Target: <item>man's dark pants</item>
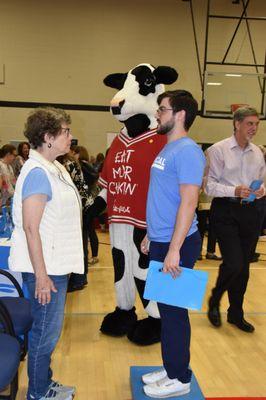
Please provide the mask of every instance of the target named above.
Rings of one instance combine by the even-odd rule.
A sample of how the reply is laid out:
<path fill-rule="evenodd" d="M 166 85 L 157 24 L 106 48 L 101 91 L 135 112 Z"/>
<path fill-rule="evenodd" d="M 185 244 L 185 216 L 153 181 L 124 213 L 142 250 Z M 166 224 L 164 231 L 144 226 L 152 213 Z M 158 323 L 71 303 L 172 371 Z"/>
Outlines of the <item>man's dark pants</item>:
<path fill-rule="evenodd" d="M 240 322 L 243 318 L 243 303 L 249 277 L 249 266 L 252 250 L 257 239 L 260 221 L 260 215 L 256 201 L 248 204 L 242 204 L 238 199 L 224 198 L 214 198 L 212 204 L 210 218 L 216 233 L 223 261 L 219 268 L 219 272 L 216 284 L 212 291 L 212 295 L 210 301 L 210 307 L 219 305 L 223 293 L 227 290 L 230 305 L 228 309 L 228 316 L 236 322 Z"/>
<path fill-rule="evenodd" d="M 170 379 L 178 378 L 181 382 L 186 383 L 190 382 L 191 378 L 191 370 L 189 369 L 190 353 L 190 339 L 191 333 L 188 310 L 183 308 L 158 303 L 159 312 L 160 312 L 162 328 L 161 329 L 161 343 L 163 364 Z M 186 238 L 180 250 L 180 265 L 189 268 L 193 268 L 196 261 L 199 255 L 201 246 L 201 238 L 199 232 L 197 231 Z M 155 242 L 151 242 L 150 247 L 150 259 L 163 262 L 168 251 L 170 243 Z"/>

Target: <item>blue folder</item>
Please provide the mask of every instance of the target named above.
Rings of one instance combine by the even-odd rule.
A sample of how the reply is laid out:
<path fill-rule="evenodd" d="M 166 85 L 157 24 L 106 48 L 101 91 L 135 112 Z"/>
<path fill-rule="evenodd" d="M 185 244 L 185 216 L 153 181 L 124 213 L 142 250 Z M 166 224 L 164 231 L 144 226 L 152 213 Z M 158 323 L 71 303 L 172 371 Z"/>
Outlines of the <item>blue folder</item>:
<path fill-rule="evenodd" d="M 256 190 L 260 189 L 260 187 L 263 182 L 262 180 L 253 180 L 249 187 L 252 191 L 256 191 Z M 251 194 L 247 197 L 249 198 L 244 198 L 243 197 L 242 202 L 252 202 L 256 199 L 256 195 L 253 193 L 249 193 Z"/>
<path fill-rule="evenodd" d="M 163 266 L 163 262 L 150 261 L 144 294 L 144 298 L 150 300 L 166 304 L 194 310 L 201 310 L 208 279 L 208 273 L 204 271 L 189 269 L 190 268 L 181 267 L 182 271 L 180 275 L 174 279 L 169 273 L 162 272 Z"/>

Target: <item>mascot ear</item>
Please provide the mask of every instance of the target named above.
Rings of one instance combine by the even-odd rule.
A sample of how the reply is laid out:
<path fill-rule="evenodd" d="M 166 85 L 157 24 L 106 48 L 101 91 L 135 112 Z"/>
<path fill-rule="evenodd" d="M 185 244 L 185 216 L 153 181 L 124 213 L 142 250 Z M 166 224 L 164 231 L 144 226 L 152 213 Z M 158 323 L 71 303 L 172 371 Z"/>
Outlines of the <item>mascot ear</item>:
<path fill-rule="evenodd" d="M 156 83 L 161 84 L 159 83 L 166 84 L 170 84 L 174 83 L 177 79 L 178 78 L 178 74 L 176 70 L 173 68 L 166 66 L 158 66 L 153 72 L 156 78 Z"/>
<path fill-rule="evenodd" d="M 103 81 L 106 86 L 120 90 L 122 89 L 125 81 L 127 77 L 127 73 L 115 73 L 106 76 Z"/>

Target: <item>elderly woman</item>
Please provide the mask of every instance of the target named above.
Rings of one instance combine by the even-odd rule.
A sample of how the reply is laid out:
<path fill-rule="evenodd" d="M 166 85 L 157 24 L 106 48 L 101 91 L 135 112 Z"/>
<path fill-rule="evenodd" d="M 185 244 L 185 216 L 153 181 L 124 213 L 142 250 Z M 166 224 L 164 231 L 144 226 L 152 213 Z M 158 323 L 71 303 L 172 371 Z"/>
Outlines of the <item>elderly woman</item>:
<path fill-rule="evenodd" d="M 23 280 L 30 297 L 34 320 L 29 339 L 28 370 L 29 382 L 27 396 L 27 400 L 39 399 L 70 400 L 76 390 L 72 387 L 64 386 L 52 380 L 52 371 L 50 367 L 52 353 L 58 341 L 62 328 L 68 276 L 71 272 L 84 273 L 81 225 L 81 202 L 77 190 L 65 168 L 55 159 L 59 156 L 69 152 L 72 138 L 69 127 L 71 117 L 62 110 L 48 108 L 34 110 L 27 120 L 24 133 L 34 150 L 30 150 L 29 158 L 22 167 L 17 183 L 14 196 L 13 217 L 15 227 L 13 232 L 10 259 L 10 269 L 22 272 Z"/>

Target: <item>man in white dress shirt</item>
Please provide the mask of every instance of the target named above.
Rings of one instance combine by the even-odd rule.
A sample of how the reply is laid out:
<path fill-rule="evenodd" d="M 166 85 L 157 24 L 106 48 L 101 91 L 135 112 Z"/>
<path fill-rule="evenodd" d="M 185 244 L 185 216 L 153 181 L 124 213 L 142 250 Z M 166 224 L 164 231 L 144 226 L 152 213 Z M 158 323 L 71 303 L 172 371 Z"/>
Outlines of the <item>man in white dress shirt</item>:
<path fill-rule="evenodd" d="M 233 117 L 234 133 L 231 137 L 223 140 L 211 146 L 206 153 L 209 161 L 209 167 L 207 176 L 206 193 L 214 197 L 210 215 L 217 237 L 223 260 L 219 270 L 217 281 L 209 300 L 208 319 L 216 327 L 221 327 L 221 318 L 219 308 L 221 298 L 224 292 L 228 291 L 229 307 L 227 313 L 227 321 L 242 330 L 250 333 L 254 331 L 255 327 L 244 319 L 243 303 L 249 277 L 249 265 L 251 252 L 258 235 L 260 214 L 257 205 L 257 200 L 265 194 L 265 188 L 263 184 L 254 192 L 256 199 L 250 203 L 242 199 L 248 198 L 251 192 L 250 185 L 253 180 L 263 180 L 265 175 L 265 163 L 260 149 L 250 142 L 258 130 L 259 122 L 259 115 L 255 108 L 243 107 L 236 110 Z"/>

